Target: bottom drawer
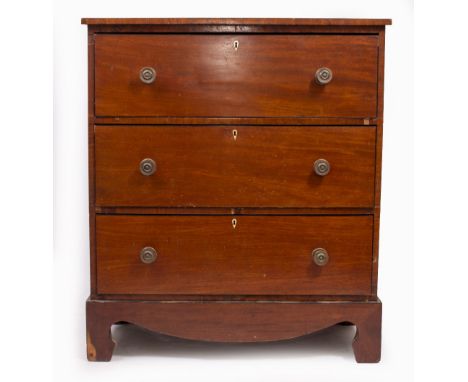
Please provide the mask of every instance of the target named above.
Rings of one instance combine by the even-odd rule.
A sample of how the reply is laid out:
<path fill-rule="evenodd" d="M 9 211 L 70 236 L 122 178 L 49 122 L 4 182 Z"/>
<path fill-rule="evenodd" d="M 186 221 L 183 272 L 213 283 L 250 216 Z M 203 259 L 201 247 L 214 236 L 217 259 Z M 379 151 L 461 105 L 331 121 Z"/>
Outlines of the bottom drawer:
<path fill-rule="evenodd" d="M 96 220 L 97 240 L 97 294 L 160 294 L 255 295 L 370 295 L 371 285 L 372 244 L 373 216 L 136 216 L 98 215 Z"/>

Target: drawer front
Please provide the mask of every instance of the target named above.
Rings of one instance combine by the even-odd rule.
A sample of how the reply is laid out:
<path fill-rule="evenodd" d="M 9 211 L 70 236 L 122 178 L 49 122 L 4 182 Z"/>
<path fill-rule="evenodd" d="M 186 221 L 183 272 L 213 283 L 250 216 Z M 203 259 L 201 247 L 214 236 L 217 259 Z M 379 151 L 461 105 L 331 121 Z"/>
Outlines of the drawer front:
<path fill-rule="evenodd" d="M 110 216 L 98 215 L 96 220 L 97 238 L 97 285 L 99 294 L 168 294 L 172 295 L 191 294 L 290 295 L 369 295 L 371 285 L 372 239 L 373 220 L 371 216 L 162 216 Z M 316 265 L 312 254 L 315 248 L 324 248 L 328 254 L 328 264 Z M 154 249 L 154 257 L 148 255 L 144 257 L 149 263 L 142 262 L 141 249 L 149 247 Z"/>
<path fill-rule="evenodd" d="M 355 117 L 364 118 L 376 116 L 378 41 L 377 36 L 364 35 L 161 35 L 97 34 L 95 41 L 95 115 L 100 116 L 113 116 L 250 117 Z M 315 77 L 317 70 L 324 67 L 332 70 L 332 81 L 325 85 L 316 84 Z M 146 67 L 155 69 L 154 82 L 147 83 L 140 80 L 140 70 Z"/>
<path fill-rule="evenodd" d="M 95 126 L 96 172 L 96 205 L 101 206 L 186 207 L 372 207 L 374 198 L 375 145 L 375 127 L 320 127 L 244 126 L 234 127 L 214 126 Z M 321 159 L 328 161 L 331 170 L 323 177 L 315 172 L 315 162 Z M 145 159 L 152 159 L 154 173 L 143 176 L 140 166 Z"/>

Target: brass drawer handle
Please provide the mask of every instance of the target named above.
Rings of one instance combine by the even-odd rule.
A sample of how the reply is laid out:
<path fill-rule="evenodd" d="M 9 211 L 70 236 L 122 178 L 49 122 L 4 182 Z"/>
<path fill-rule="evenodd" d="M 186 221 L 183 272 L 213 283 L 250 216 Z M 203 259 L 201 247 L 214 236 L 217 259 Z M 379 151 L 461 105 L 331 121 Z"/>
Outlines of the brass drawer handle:
<path fill-rule="evenodd" d="M 140 252 L 140 258 L 143 263 L 148 264 L 152 263 L 156 260 L 157 256 L 157 254 L 156 250 L 152 247 L 144 247 Z"/>
<path fill-rule="evenodd" d="M 156 72 L 154 68 L 150 67 L 143 67 L 140 71 L 140 79 L 143 83 L 148 84 L 150 84 L 154 82 L 156 78 Z"/>
<path fill-rule="evenodd" d="M 332 70 L 326 67 L 321 67 L 316 71 L 315 76 L 315 80 L 318 85 L 325 85 L 331 82 L 333 78 L 333 74 Z"/>
<path fill-rule="evenodd" d="M 331 168 L 330 163 L 325 159 L 317 159 L 314 163 L 314 170 L 317 175 L 321 176 L 325 176 L 330 173 Z"/>
<path fill-rule="evenodd" d="M 329 255 L 327 251 L 325 249 L 321 248 L 317 248 L 313 250 L 312 255 L 314 261 L 316 265 L 320 266 L 324 266 L 328 263 L 329 259 Z"/>
<path fill-rule="evenodd" d="M 140 163 L 140 170 L 141 174 L 145 176 L 149 176 L 153 174 L 156 170 L 156 162 L 152 159 L 148 158 L 144 158 Z"/>

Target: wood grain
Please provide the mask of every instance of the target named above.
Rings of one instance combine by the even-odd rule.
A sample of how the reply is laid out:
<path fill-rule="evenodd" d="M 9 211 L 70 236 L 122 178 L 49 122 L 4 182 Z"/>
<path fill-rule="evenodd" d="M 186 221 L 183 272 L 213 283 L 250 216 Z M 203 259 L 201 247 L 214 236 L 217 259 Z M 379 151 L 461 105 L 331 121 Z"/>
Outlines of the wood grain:
<path fill-rule="evenodd" d="M 137 207 L 104 207 L 96 206 L 96 213 L 101 214 L 148 215 L 289 215 L 293 216 L 304 215 L 374 215 L 374 208 L 331 208 L 327 207 L 323 208 L 296 208 L 274 207 L 269 208 L 263 207 Z"/>
<path fill-rule="evenodd" d="M 241 342 L 282 340 L 304 335 L 338 323 L 353 323 L 358 327 L 353 346 L 357 362 L 378 362 L 380 358 L 381 324 L 381 304 L 377 294 L 381 178 L 382 162 L 385 26 L 392 23 L 389 19 L 81 19 L 88 27 L 88 107 L 91 298 L 87 303 L 87 359 L 95 361 L 110 360 L 114 346 L 109 328 L 116 322 L 129 322 L 164 334 L 199 340 Z M 322 88 L 314 83 L 315 70 L 323 65 L 333 69 L 334 81 Z M 328 248 L 331 263 L 321 268 L 312 263 L 311 250 L 319 245 Z M 313 174 L 312 165 L 319 155 L 332 163 L 332 172 L 322 179 Z M 159 166 L 154 176 L 143 177 L 137 168 L 141 159 L 151 156 Z M 151 244 L 158 249 L 157 262 L 145 265 L 139 261 L 140 248 Z M 139 81 L 139 69 L 144 66 L 154 66 L 157 71 L 156 83 L 145 85 Z M 232 48 L 234 39 L 241 43 L 237 51 Z M 232 130 L 238 130 L 237 140 L 233 140 Z M 235 230 L 232 226 L 232 218 L 238 219 Z"/>
<path fill-rule="evenodd" d="M 88 124 L 87 128 L 88 144 L 88 191 L 89 195 L 88 202 L 89 224 L 90 261 L 90 293 L 91 297 L 94 297 L 96 293 L 96 262 L 95 253 L 96 243 L 95 220 L 96 215 L 95 178 L 95 146 L 94 123 L 95 116 L 94 113 L 94 82 L 95 78 L 94 67 L 94 34 L 92 30 L 88 30 L 87 40 L 88 42 L 87 50 L 88 54 L 88 76 L 87 80 L 88 92 Z"/>
<path fill-rule="evenodd" d="M 374 194 L 375 127 L 297 127 L 271 126 L 267 127 L 243 126 L 235 127 L 211 126 L 96 126 L 96 206 L 240 207 L 372 207 Z M 152 176 L 143 176 L 139 169 L 140 160 L 151 157 L 157 164 L 157 171 Z M 328 160 L 331 165 L 331 172 L 323 177 L 315 174 L 313 166 L 315 161 L 321 158 Z M 233 130 L 237 130 L 237 139 L 233 135 Z"/>
<path fill-rule="evenodd" d="M 383 19 L 329 18 L 81 18 L 82 24 L 95 25 L 184 25 L 231 25 L 235 26 L 254 25 L 263 25 L 274 26 L 278 25 L 307 26 L 312 26 L 316 25 L 323 26 L 378 26 L 391 25 L 392 19 Z"/>
<path fill-rule="evenodd" d="M 261 303 L 268 302 L 272 303 L 301 302 L 318 302 L 322 301 L 335 302 L 360 302 L 377 301 L 379 297 L 368 295 L 318 295 L 239 295 L 240 294 L 232 295 L 225 294 L 221 295 L 199 294 L 170 294 L 158 295 L 154 294 L 150 295 L 146 294 L 99 294 L 96 298 L 103 300 L 149 301 L 156 301 L 165 302 L 169 301 L 188 302 L 223 302 L 227 303 L 244 302 L 257 302 Z"/>
<path fill-rule="evenodd" d="M 378 81 L 378 122 L 376 128 L 376 158 L 375 162 L 376 166 L 375 171 L 375 186 L 374 190 L 375 194 L 374 201 L 374 228 L 373 247 L 374 245 L 373 256 L 372 283 L 372 294 L 377 296 L 378 276 L 380 226 L 380 215 L 381 193 L 382 161 L 383 135 L 383 121 L 384 99 L 384 85 L 385 63 L 385 29 L 379 33 L 379 58 Z"/>
<path fill-rule="evenodd" d="M 164 116 L 203 117 L 213 116 L 240 117 L 358 117 L 367 118 L 376 116 L 376 102 L 378 37 L 370 35 L 337 36 L 313 35 L 168 35 L 102 34 L 95 37 L 95 63 L 96 67 L 95 98 L 96 115 L 105 117 L 114 116 Z M 317 85 L 314 80 L 315 72 L 321 67 L 332 68 L 334 79 L 326 86 Z M 157 74 L 154 84 L 145 84 L 139 80 L 139 70 L 144 67 L 154 67 Z M 239 41 L 239 48 L 234 50 L 233 41 Z"/>
<path fill-rule="evenodd" d="M 381 302 L 330 302 L 300 303 L 296 302 L 276 303 L 228 303 L 204 302 L 200 303 L 186 302 L 96 301 L 88 300 L 87 308 L 88 359 L 94 361 L 107 361 L 111 359 L 114 346 L 111 336 L 110 326 L 120 321 L 127 322 L 168 335 L 196 340 L 204 340 L 220 342 L 260 342 L 289 339 L 301 336 L 344 322 L 349 322 L 356 325 L 357 331 L 353 343 L 353 348 L 357 362 L 379 362 L 381 341 Z"/>
<path fill-rule="evenodd" d="M 369 295 L 371 283 L 372 235 L 372 217 L 364 216 L 357 217 L 341 216 L 334 217 L 248 216 L 229 217 L 215 216 L 97 216 L 97 250 L 98 294 L 211 294 L 276 295 L 280 294 Z M 329 252 L 330 262 L 321 268 L 314 263 L 311 254 L 314 248 L 324 248 Z M 156 249 L 158 256 L 154 263 L 148 264 L 142 263 L 139 256 L 141 248 L 150 246 Z M 237 225 L 233 229 L 232 218 L 237 219 Z"/>
<path fill-rule="evenodd" d="M 381 25 L 363 25 L 359 26 L 345 25 L 266 25 L 230 25 L 222 24 L 218 25 L 202 24 L 100 24 L 98 25 L 89 25 L 87 29 L 92 29 L 94 33 L 104 33 L 121 34 L 125 33 L 142 34 L 172 34 L 176 33 L 195 34 L 266 34 L 274 35 L 287 34 L 341 34 L 354 35 L 358 34 L 375 35 L 386 28 Z"/>
<path fill-rule="evenodd" d="M 376 118 L 350 118 L 328 117 L 324 118 L 312 117 L 259 117 L 255 118 L 245 117 L 149 117 L 96 117 L 93 122 L 97 125 L 179 125 L 185 124 L 190 125 L 266 125 L 270 126 L 274 125 L 309 126 L 355 126 L 375 126 L 380 120 Z"/>

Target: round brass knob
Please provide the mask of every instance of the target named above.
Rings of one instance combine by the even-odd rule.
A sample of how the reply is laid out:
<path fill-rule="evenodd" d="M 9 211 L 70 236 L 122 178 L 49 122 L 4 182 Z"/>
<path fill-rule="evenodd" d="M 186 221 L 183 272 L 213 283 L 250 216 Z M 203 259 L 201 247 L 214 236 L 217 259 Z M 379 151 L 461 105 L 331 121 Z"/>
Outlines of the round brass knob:
<path fill-rule="evenodd" d="M 156 250 L 152 247 L 144 247 L 140 252 L 140 258 L 143 263 L 148 264 L 152 263 L 156 260 L 157 256 L 157 254 Z"/>
<path fill-rule="evenodd" d="M 156 163 L 153 159 L 147 158 L 145 159 L 143 159 L 140 163 L 140 171 L 142 175 L 149 176 L 153 174 L 156 170 Z"/>
<path fill-rule="evenodd" d="M 325 249 L 321 248 L 315 248 L 312 253 L 313 259 L 316 265 L 320 266 L 324 266 L 328 263 L 329 259 L 329 255 L 328 253 Z"/>
<path fill-rule="evenodd" d="M 316 174 L 320 176 L 324 176 L 326 175 L 330 172 L 331 168 L 330 164 L 327 160 L 323 159 L 317 159 L 314 163 L 314 170 Z"/>
<path fill-rule="evenodd" d="M 154 68 L 150 67 L 143 67 L 140 71 L 140 79 L 143 83 L 148 84 L 150 84 L 154 82 L 156 77 L 156 72 Z"/>
<path fill-rule="evenodd" d="M 318 85 L 325 85 L 331 82 L 333 78 L 333 74 L 332 70 L 326 67 L 321 67 L 316 71 L 315 76 L 315 80 Z"/>

